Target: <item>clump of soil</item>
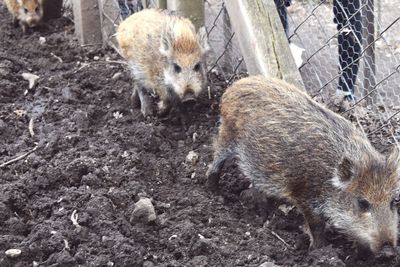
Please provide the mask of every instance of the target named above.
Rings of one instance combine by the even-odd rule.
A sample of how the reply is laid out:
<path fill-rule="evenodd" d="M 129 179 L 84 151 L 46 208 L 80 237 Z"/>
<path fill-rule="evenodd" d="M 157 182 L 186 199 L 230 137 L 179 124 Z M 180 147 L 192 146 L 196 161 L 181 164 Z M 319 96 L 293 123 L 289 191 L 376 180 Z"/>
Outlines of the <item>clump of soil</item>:
<path fill-rule="evenodd" d="M 332 235 L 330 246 L 308 253 L 308 238 L 302 231 L 302 216 L 293 208 L 283 203 L 258 205 L 261 209 L 248 205 L 242 191 L 248 187 L 248 181 L 239 175 L 235 168 L 229 168 L 222 180 L 223 192 L 214 195 L 205 189 L 204 182 L 207 166 L 212 160 L 212 138 L 217 132 L 219 98 L 225 88 L 225 83 L 215 75 L 210 76 L 211 98 L 205 93 L 196 105 L 188 108 L 187 127 L 172 119 L 143 119 L 139 109 L 132 109 L 129 100 L 131 85 L 129 74 L 121 63 L 109 62 L 122 60 L 112 50 L 79 46 L 74 37 L 72 22 L 64 17 L 50 22 L 24 36 L 19 28 L 13 28 L 11 20 L 4 7 L 0 5 L 0 165 L 35 148 L 33 153 L 0 169 L 0 266 L 11 266 L 258 266 L 268 261 L 283 266 L 388 266 L 370 259 L 362 260 L 357 258 L 351 244 L 336 234 Z M 134 215 L 135 205 L 142 198 L 151 199 L 157 218 L 153 220 L 137 220 Z M 35 88 L 28 90 L 28 82 L 21 77 L 26 72 L 40 76 Z M 14 257 L 4 254 L 8 249 L 19 249 L 22 253 Z M 198 156 L 194 161 L 187 161 L 188 152 Z"/>

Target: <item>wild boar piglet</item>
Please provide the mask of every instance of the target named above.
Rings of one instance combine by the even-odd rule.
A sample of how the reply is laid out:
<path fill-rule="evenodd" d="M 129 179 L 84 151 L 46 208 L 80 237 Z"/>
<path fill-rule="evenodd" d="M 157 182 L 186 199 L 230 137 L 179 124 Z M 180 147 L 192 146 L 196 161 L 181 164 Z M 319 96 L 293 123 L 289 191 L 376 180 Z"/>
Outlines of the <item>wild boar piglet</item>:
<path fill-rule="evenodd" d="M 150 95 L 154 95 L 159 99 L 157 104 L 158 110 L 158 115 L 166 115 L 172 107 L 181 103 L 195 100 L 203 90 L 206 84 L 205 61 L 205 56 L 209 48 L 207 41 L 207 35 L 204 27 L 200 28 L 197 34 L 193 24 L 189 19 L 170 14 L 165 11 L 146 9 L 130 16 L 119 25 L 117 32 L 117 38 L 121 53 L 127 61 L 131 71 L 134 82 L 134 87 L 132 97 L 134 105 L 141 105 L 141 112 L 145 117 L 151 115 L 153 111 Z"/>
<path fill-rule="evenodd" d="M 227 159 L 236 158 L 241 172 L 252 180 L 255 189 L 260 190 L 271 196 L 285 199 L 294 204 L 304 215 L 307 230 L 310 236 L 311 248 L 318 248 L 325 244 L 324 231 L 327 221 L 337 229 L 378 255 L 387 257 L 395 255 L 395 247 L 397 246 L 400 160 L 399 150 L 396 146 L 390 155 L 386 157 L 375 150 L 363 132 L 359 130 L 349 121 L 314 101 L 306 93 L 283 81 L 275 79 L 269 79 L 259 76 L 253 76 L 235 82 L 222 96 L 221 111 L 221 123 L 215 145 L 214 159 L 208 171 L 208 186 L 213 189 L 217 188 L 222 166 Z"/>

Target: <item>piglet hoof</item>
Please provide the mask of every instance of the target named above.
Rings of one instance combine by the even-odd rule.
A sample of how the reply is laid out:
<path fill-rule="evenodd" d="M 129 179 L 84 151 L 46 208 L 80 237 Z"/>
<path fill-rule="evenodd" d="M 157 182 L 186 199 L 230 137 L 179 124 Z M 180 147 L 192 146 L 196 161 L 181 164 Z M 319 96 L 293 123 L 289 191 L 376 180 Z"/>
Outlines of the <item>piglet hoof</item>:
<path fill-rule="evenodd" d="M 366 260 L 371 259 L 373 258 L 373 254 L 370 249 L 366 246 L 358 243 L 355 243 L 354 246 L 356 253 L 356 257 L 361 260 Z M 379 254 L 378 257 L 379 259 Z"/>
<path fill-rule="evenodd" d="M 208 190 L 212 192 L 217 193 L 219 191 L 219 187 L 218 183 L 214 182 L 216 181 L 211 180 L 207 180 L 206 185 Z"/>
<path fill-rule="evenodd" d="M 320 236 L 315 236 L 310 242 L 309 250 L 311 251 L 317 249 L 319 249 L 328 245 L 328 243 L 325 238 L 326 237 Z"/>
<path fill-rule="evenodd" d="M 187 116 L 186 118 L 185 114 L 180 113 L 179 116 L 180 123 L 182 128 L 186 131 L 189 129 L 187 121 Z"/>
<path fill-rule="evenodd" d="M 209 190 L 213 192 L 217 192 L 219 189 L 219 179 L 218 174 L 214 173 L 208 174 L 210 173 L 207 173 L 207 177 L 206 186 L 208 189 Z"/>
<path fill-rule="evenodd" d="M 158 101 L 157 107 L 158 105 L 158 109 L 157 116 L 160 117 L 165 117 L 169 112 L 171 108 L 169 104 L 168 106 L 165 102 L 161 101 L 159 103 Z"/>
<path fill-rule="evenodd" d="M 140 105 L 140 99 L 138 94 L 135 90 L 130 97 L 130 102 L 131 104 L 134 108 L 138 108 Z"/>
<path fill-rule="evenodd" d="M 13 18 L 13 24 L 14 28 L 17 28 L 19 26 L 19 22 L 17 18 Z"/>
<path fill-rule="evenodd" d="M 153 111 L 151 107 L 152 106 L 146 103 L 142 103 L 141 108 L 141 112 L 145 118 L 150 117 L 153 115 Z"/>
<path fill-rule="evenodd" d="M 385 245 L 377 255 L 377 258 L 381 261 L 387 261 L 391 260 L 396 257 L 398 252 L 397 252 L 396 248 L 391 245 Z"/>
<path fill-rule="evenodd" d="M 28 28 L 26 24 L 20 21 L 20 23 L 19 21 L 22 31 L 23 35 L 26 35 L 27 34 L 27 30 Z"/>

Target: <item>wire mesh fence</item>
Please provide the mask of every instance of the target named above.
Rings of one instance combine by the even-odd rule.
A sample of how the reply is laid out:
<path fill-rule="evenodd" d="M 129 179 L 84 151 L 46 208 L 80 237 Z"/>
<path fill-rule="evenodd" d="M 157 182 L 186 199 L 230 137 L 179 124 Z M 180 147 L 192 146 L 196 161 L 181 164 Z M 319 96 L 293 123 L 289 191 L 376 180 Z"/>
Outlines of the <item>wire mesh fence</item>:
<path fill-rule="evenodd" d="M 223 78 L 226 84 L 230 84 L 236 78 L 247 75 L 245 63 L 240 51 L 239 45 L 236 38 L 235 33 L 232 29 L 229 16 L 223 1 L 210 0 L 205 2 L 205 24 L 208 34 L 208 38 L 210 45 L 212 48 L 211 64 L 209 64 L 209 72 L 215 72 Z"/>
<path fill-rule="evenodd" d="M 397 142 L 399 135 L 397 124 L 399 120 L 400 90 L 398 85 L 400 81 L 399 49 L 400 45 L 399 32 L 400 10 L 394 1 L 376 1 L 376 7 L 373 0 L 336 0 L 332 1 L 304 1 L 292 2 L 288 8 L 287 19 L 289 25 L 288 30 L 288 40 L 304 48 L 303 62 L 299 69 L 308 92 L 314 96 L 319 96 L 325 99 L 334 99 L 338 97 L 353 98 L 347 106 L 341 107 L 340 112 L 346 115 L 357 115 L 357 119 L 364 120 L 363 127 L 369 135 L 381 135 L 388 142 Z M 357 110 L 362 112 L 353 113 Z"/>
<path fill-rule="evenodd" d="M 368 134 L 378 137 L 388 143 L 396 142 L 400 136 L 400 129 L 397 125 L 400 118 L 400 9 L 395 0 L 382 0 L 378 1 L 368 0 L 274 0 L 284 28 L 308 93 L 320 101 L 333 104 L 337 111 L 356 120 Z M 208 64 L 209 72 L 217 75 L 228 85 L 237 78 L 247 75 L 246 68 L 234 31 L 231 26 L 230 19 L 223 0 L 205 0 L 205 23 L 212 52 Z M 115 26 L 127 16 L 144 8 L 157 6 L 156 1 L 124 0 L 103 0 L 111 3 L 120 10 L 110 15 L 103 10 L 103 16 Z M 109 39 L 114 38 L 110 31 Z"/>

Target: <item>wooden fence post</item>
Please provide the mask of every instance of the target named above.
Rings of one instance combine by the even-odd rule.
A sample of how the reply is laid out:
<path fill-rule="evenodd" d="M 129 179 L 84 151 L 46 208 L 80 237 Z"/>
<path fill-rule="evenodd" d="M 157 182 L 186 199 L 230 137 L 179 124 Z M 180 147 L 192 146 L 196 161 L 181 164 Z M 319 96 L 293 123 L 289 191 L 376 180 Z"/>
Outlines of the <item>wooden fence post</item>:
<path fill-rule="evenodd" d="M 201 26 L 204 26 L 204 0 L 167 0 L 167 6 L 168 10 L 172 11 L 179 15 L 181 15 L 190 19 L 195 26 L 197 31 Z"/>
<path fill-rule="evenodd" d="M 167 0 L 157 0 L 158 4 L 158 7 L 161 9 L 167 9 Z"/>
<path fill-rule="evenodd" d="M 77 36 L 79 41 L 82 45 L 91 44 L 102 44 L 102 39 L 99 8 L 98 4 L 98 0 L 87 0 L 83 1 L 79 0 L 73 0 L 73 10 L 74 16 L 75 32 Z"/>
<path fill-rule="evenodd" d="M 226 8 L 231 19 L 231 23 L 237 37 L 248 70 L 250 75 L 262 74 L 268 77 L 274 77 L 282 79 L 297 86 L 298 87 L 304 89 L 304 85 L 302 79 L 290 50 L 288 41 L 281 22 L 275 5 L 274 0 L 237 0 L 233 1 L 225 1 Z"/>

